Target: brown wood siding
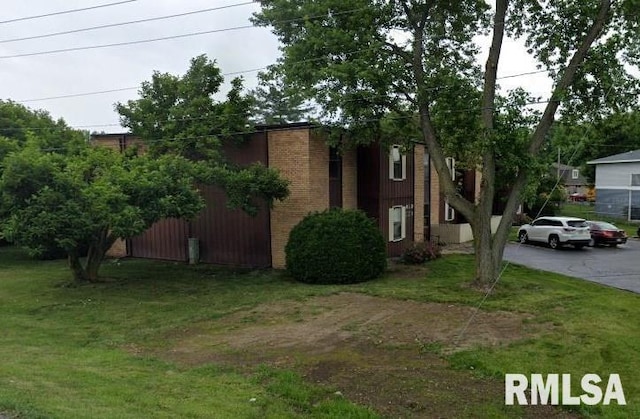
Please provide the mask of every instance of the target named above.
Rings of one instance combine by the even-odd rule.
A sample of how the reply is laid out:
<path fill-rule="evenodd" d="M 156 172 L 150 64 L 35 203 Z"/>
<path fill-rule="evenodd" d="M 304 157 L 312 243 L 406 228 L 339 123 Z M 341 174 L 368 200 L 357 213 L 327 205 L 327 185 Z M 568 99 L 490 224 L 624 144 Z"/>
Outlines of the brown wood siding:
<path fill-rule="evenodd" d="M 137 257 L 183 261 L 188 261 L 188 237 L 194 237 L 199 239 L 201 261 L 207 263 L 248 267 L 269 267 L 271 262 L 271 253 L 269 235 L 269 208 L 262 204 L 257 217 L 251 217 L 242 211 L 226 208 L 227 199 L 223 191 L 218 187 L 210 185 L 200 185 L 199 188 L 206 205 L 205 209 L 191 221 L 170 219 L 160 221 L 140 236 L 131 239 L 131 255 Z M 268 165 L 267 154 L 266 132 L 260 132 L 253 135 L 246 143 L 239 145 L 231 143 L 223 145 L 224 153 L 230 162 L 243 166 L 258 162 Z"/>
<path fill-rule="evenodd" d="M 190 232 L 191 236 L 199 239 L 200 251 L 200 261 L 207 263 L 246 267 L 268 267 L 271 263 L 271 258 L 269 234 L 269 213 L 266 205 L 262 205 L 257 215 L 253 217 L 238 209 L 231 209 L 226 206 L 226 195 L 221 188 L 209 185 L 202 185 L 200 189 L 207 206 L 190 224 Z"/>
<path fill-rule="evenodd" d="M 385 147 L 380 147 L 378 152 L 380 165 L 379 174 L 380 183 L 379 220 L 379 226 L 387 243 L 387 252 L 389 257 L 398 257 L 413 244 L 414 238 L 414 187 L 415 177 L 413 151 L 411 150 L 406 152 L 406 179 L 401 181 L 394 181 L 389 178 L 389 152 Z M 389 241 L 389 209 L 397 205 L 406 206 L 406 225 L 405 227 L 406 235 L 405 239 L 395 242 Z"/>
<path fill-rule="evenodd" d="M 267 206 L 261 204 L 257 217 L 252 217 L 241 210 L 228 208 L 226 195 L 221 188 L 211 185 L 201 185 L 200 190 L 207 207 L 190 223 L 190 235 L 199 239 L 200 251 L 200 261 L 207 263 L 246 267 L 270 267 L 271 256 L 269 234 L 269 210 Z M 229 143 L 223 145 L 224 154 L 229 161 L 240 166 L 245 166 L 258 162 L 268 166 L 266 132 L 259 132 L 252 135 L 247 141 L 240 145 Z"/>
<path fill-rule="evenodd" d="M 186 221 L 177 219 L 164 219 L 156 223 L 141 235 L 130 239 L 130 255 L 134 257 L 158 259 L 178 261 L 186 261 L 188 258 L 188 224 Z"/>
<path fill-rule="evenodd" d="M 389 257 L 396 257 L 401 256 L 403 252 L 413 244 L 414 218 L 414 211 L 413 209 L 414 201 L 413 197 L 405 197 L 403 198 L 390 198 L 382 199 L 380 203 L 381 208 L 379 222 L 379 226 L 387 244 L 387 253 Z M 405 225 L 406 236 L 403 240 L 394 242 L 389 240 L 389 209 L 395 206 L 403 206 L 407 207 L 406 212 L 406 227 Z"/>
<path fill-rule="evenodd" d="M 364 211 L 371 218 L 378 220 L 380 215 L 379 211 L 380 189 L 380 150 L 376 143 L 366 147 L 359 147 L 357 151 L 357 196 L 358 208 Z"/>
<path fill-rule="evenodd" d="M 329 153 L 329 167 L 328 171 L 329 175 L 329 208 L 342 208 L 343 204 L 343 198 L 342 193 L 343 185 L 342 162 L 342 158 L 336 148 L 330 148 Z"/>

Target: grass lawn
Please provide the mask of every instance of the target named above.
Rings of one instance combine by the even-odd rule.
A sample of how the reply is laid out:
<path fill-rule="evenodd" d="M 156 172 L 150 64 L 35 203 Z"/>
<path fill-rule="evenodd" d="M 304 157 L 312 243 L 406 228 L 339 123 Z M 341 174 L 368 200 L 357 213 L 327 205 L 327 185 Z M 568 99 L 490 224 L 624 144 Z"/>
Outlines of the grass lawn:
<path fill-rule="evenodd" d="M 418 317 L 409 319 L 421 330 L 437 329 L 447 310 L 464 314 L 453 332 L 459 332 L 483 295 L 466 286 L 474 266 L 472 257 L 450 255 L 421 268 L 396 268 L 378 281 L 342 287 L 298 285 L 279 272 L 234 272 L 210 267 L 135 260 L 105 263 L 102 273 L 111 282 L 77 287 L 65 286 L 70 275 L 63 261 L 32 262 L 15 248 L 0 248 L 0 414 L 31 418 L 164 418 L 191 417 L 241 418 L 286 417 L 367 418 L 381 415 L 402 416 L 487 417 L 587 415 L 601 417 L 640 417 L 640 296 L 553 274 L 509 266 L 495 292 L 485 302 L 478 320 L 471 322 L 466 334 L 480 336 L 481 318 L 509 318 L 531 333 L 493 345 L 480 343 L 462 346 L 450 339 L 424 341 L 392 339 L 383 328 L 384 319 L 342 318 L 338 336 L 348 335 L 349 349 L 339 345 L 318 346 L 328 335 L 308 346 L 277 346 L 297 326 L 304 330 L 312 318 L 322 327 L 335 323 L 323 302 L 347 301 L 372 302 L 389 316 L 400 306 L 419 314 L 423 307 L 439 307 L 443 314 L 432 318 Z M 581 375 L 595 372 L 606 380 L 610 373 L 620 373 L 628 406 L 577 407 L 573 410 L 533 410 L 503 406 L 503 373 L 572 373 L 575 395 Z M 390 385 L 397 394 L 415 397 L 403 406 L 384 408 L 374 389 Z M 250 331 L 264 331 L 271 327 L 280 332 L 272 347 L 251 341 Z M 379 380 L 366 387 L 367 375 Z M 428 406 L 451 406 L 448 410 L 441 410 Z M 404 367 L 392 371 L 394 363 Z M 361 309 L 352 303 L 351 312 Z"/>

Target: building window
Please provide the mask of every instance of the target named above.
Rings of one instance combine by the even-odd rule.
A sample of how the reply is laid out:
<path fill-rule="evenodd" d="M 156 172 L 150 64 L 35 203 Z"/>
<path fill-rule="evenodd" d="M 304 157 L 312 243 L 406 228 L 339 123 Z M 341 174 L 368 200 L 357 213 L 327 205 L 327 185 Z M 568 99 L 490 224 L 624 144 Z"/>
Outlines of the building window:
<path fill-rule="evenodd" d="M 406 236 L 406 206 L 395 206 L 389 209 L 389 241 L 399 241 L 403 240 Z"/>
<path fill-rule="evenodd" d="M 398 145 L 394 145 L 390 148 L 389 159 L 389 176 L 391 180 L 401 181 L 406 179 L 406 155 L 401 153 L 401 147 Z"/>
<path fill-rule="evenodd" d="M 449 205 L 449 204 L 447 200 L 445 200 L 445 204 L 444 213 L 445 221 L 454 221 L 455 217 L 455 209 Z"/>
<path fill-rule="evenodd" d="M 573 169 L 572 172 L 572 179 L 578 179 L 579 175 L 579 170 L 577 169 Z"/>
<path fill-rule="evenodd" d="M 454 182 L 456 179 L 456 177 L 455 158 L 451 157 L 448 157 L 444 159 L 449 170 L 451 177 L 451 178 Z"/>
<path fill-rule="evenodd" d="M 340 179 L 341 177 L 342 164 L 342 160 L 337 148 L 331 147 L 329 157 L 329 179 Z"/>
<path fill-rule="evenodd" d="M 640 186 L 640 174 L 631 174 L 631 186 Z"/>

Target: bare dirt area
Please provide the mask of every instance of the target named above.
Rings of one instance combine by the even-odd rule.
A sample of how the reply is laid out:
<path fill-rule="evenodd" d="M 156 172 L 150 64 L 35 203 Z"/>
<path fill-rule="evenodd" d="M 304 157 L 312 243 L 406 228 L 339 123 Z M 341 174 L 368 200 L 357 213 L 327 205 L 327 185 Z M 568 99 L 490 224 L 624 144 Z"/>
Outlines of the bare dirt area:
<path fill-rule="evenodd" d="M 250 370 L 260 364 L 297 369 L 309 382 L 335 388 L 351 401 L 370 406 L 383 415 L 391 417 L 487 417 L 487 412 L 476 410 L 483 405 L 499 406 L 504 396 L 503 383 L 497 380 L 479 378 L 467 371 L 453 371 L 441 355 L 473 346 L 499 346 L 537 334 L 525 315 L 507 312 L 478 312 L 462 338 L 459 334 L 475 310 L 466 306 L 397 300 L 350 293 L 311 298 L 305 301 L 288 301 L 259 306 L 253 309 L 237 312 L 220 319 L 196 324 L 187 329 L 174 331 L 167 337 L 167 348 L 157 355 L 185 365 L 195 365 L 214 362 Z M 570 417 L 563 410 L 544 408 L 518 412 L 525 417 Z"/>

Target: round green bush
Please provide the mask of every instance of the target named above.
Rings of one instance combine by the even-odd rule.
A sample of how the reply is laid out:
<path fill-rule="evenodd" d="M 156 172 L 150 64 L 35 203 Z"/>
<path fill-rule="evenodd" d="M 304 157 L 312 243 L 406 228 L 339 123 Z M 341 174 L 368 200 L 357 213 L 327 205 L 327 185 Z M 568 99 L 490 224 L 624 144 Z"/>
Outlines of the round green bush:
<path fill-rule="evenodd" d="M 292 229 L 285 249 L 286 255 L 286 268 L 295 279 L 301 282 L 323 284 L 340 284 L 362 282 L 378 277 L 386 267 L 386 246 L 381 233 L 376 224 L 361 211 L 334 209 L 310 214 Z"/>

